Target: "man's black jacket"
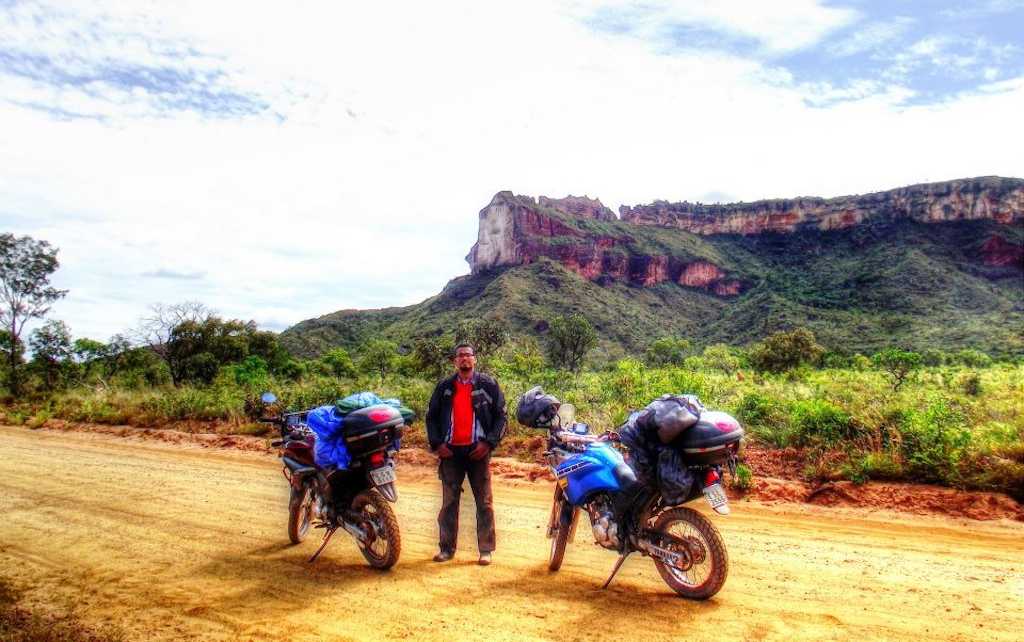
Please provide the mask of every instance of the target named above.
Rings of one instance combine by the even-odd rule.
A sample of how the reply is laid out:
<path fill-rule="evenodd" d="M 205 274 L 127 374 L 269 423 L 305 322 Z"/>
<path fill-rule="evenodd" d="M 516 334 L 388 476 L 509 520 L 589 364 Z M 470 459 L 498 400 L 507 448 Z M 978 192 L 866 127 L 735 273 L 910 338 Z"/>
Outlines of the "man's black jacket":
<path fill-rule="evenodd" d="M 496 381 L 486 374 L 474 372 L 472 379 L 472 403 L 474 411 L 474 441 L 481 440 L 486 441 L 492 449 L 496 448 L 505 433 L 507 422 L 505 399 Z M 452 403 L 456 373 L 437 384 L 429 403 L 426 416 L 426 428 L 429 445 L 432 450 L 450 442 L 452 426 Z"/>

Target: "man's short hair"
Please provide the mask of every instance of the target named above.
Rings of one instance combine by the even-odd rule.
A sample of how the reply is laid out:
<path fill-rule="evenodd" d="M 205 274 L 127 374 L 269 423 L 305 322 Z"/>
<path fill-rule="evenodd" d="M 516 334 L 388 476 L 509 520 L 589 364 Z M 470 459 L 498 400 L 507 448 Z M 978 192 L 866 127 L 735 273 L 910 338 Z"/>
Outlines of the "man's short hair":
<path fill-rule="evenodd" d="M 472 344 L 467 342 L 463 342 L 456 345 L 453 349 L 451 355 L 452 360 L 457 356 L 458 352 L 461 348 L 469 348 L 472 352 L 475 357 L 475 348 Z"/>

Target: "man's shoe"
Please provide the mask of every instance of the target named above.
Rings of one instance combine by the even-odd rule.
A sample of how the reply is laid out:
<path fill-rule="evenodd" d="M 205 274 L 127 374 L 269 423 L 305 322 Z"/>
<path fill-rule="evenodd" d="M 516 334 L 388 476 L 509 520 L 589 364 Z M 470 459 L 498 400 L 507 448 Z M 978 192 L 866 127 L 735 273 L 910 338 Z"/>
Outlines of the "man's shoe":
<path fill-rule="evenodd" d="M 485 552 L 480 554 L 478 562 L 479 565 L 484 566 L 490 565 L 492 560 L 492 554 L 489 552 Z"/>
<path fill-rule="evenodd" d="M 453 557 L 453 552 L 441 550 L 433 557 L 433 562 L 445 562 L 450 561 Z"/>

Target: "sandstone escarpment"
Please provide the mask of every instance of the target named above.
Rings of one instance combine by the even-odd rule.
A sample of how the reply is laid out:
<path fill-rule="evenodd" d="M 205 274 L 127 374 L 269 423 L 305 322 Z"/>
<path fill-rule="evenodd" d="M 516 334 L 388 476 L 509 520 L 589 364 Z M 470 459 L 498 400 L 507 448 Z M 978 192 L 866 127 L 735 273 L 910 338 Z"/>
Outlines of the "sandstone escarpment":
<path fill-rule="evenodd" d="M 622 282 L 641 287 L 651 287 L 668 282 L 726 297 L 737 296 L 750 286 L 734 263 L 721 262 L 722 255 L 707 245 L 712 241 L 685 236 L 687 232 L 701 237 L 726 234 L 755 235 L 770 233 L 789 234 L 805 230 L 832 231 L 855 226 L 905 222 L 934 223 L 987 220 L 1003 225 L 1024 224 L 1024 179 L 984 177 L 905 187 L 884 192 L 831 199 L 802 198 L 722 205 L 658 202 L 654 204 L 620 208 L 621 221 L 597 199 L 570 196 L 559 199 L 542 196 L 535 198 L 500 191 L 480 213 L 478 238 L 467 258 L 474 274 L 495 268 L 530 264 L 543 257 L 559 262 L 566 268 L 600 284 Z M 976 260 L 993 267 L 1024 267 L 1024 250 L 1020 243 L 995 234 L 977 246 Z"/>
<path fill-rule="evenodd" d="M 697 203 L 656 201 L 650 205 L 623 206 L 619 209 L 622 220 L 630 223 L 675 228 L 702 235 L 723 234 L 758 235 L 766 232 L 791 233 L 804 229 L 833 230 L 851 227 L 865 222 L 909 220 L 926 223 L 988 219 L 1005 225 L 1024 221 L 1024 179 L 982 177 L 911 186 L 877 193 L 828 199 L 809 197 L 741 203 L 708 205 Z"/>
<path fill-rule="evenodd" d="M 666 282 L 674 282 L 687 287 L 697 288 L 725 296 L 733 296 L 741 291 L 742 285 L 737 279 L 730 280 L 722 269 L 707 262 L 641 251 L 634 247 L 634 239 L 620 230 L 613 234 L 604 234 L 580 229 L 572 224 L 576 219 L 611 222 L 616 221 L 614 214 L 598 201 L 582 197 L 555 199 L 542 196 L 537 200 L 506 191 L 498 193 L 480 213 L 478 239 L 466 258 L 474 274 L 498 267 L 530 264 L 543 257 L 551 259 L 586 278 L 604 284 L 614 281 L 620 281 L 643 287 L 650 287 Z"/>

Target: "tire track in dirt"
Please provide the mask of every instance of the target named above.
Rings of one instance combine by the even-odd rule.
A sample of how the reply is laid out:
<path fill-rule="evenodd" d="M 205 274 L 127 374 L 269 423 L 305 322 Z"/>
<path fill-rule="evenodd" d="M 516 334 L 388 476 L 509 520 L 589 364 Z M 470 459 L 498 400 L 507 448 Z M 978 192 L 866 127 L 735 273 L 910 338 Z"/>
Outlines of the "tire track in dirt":
<path fill-rule="evenodd" d="M 592 545 L 582 526 L 559 574 L 546 572 L 547 542 L 543 532 L 552 490 L 548 484 L 495 480 L 499 541 L 494 566 L 476 567 L 471 500 L 464 505 L 459 554 L 453 564 L 433 564 L 439 491 L 433 470 L 422 466 L 401 466 L 399 476 L 402 559 L 390 573 L 369 570 L 350 539 L 339 533 L 316 566 L 304 563 L 318 542 L 290 547 L 285 534 L 287 489 L 275 458 L 265 455 L 123 440 L 112 436 L 0 427 L 0 576 L 24 591 L 33 606 L 72 608 L 87 622 L 116 624 L 136 639 L 380 639 L 384 638 L 591 639 L 597 636 L 654 639 L 1017 639 L 1024 622 L 1024 525 L 1011 521 L 984 522 L 782 504 L 735 503 L 733 516 L 715 519 L 730 552 L 731 574 L 721 594 L 702 604 L 678 599 L 667 589 L 648 560 L 632 556 L 608 591 L 599 589 L 616 556 Z"/>

